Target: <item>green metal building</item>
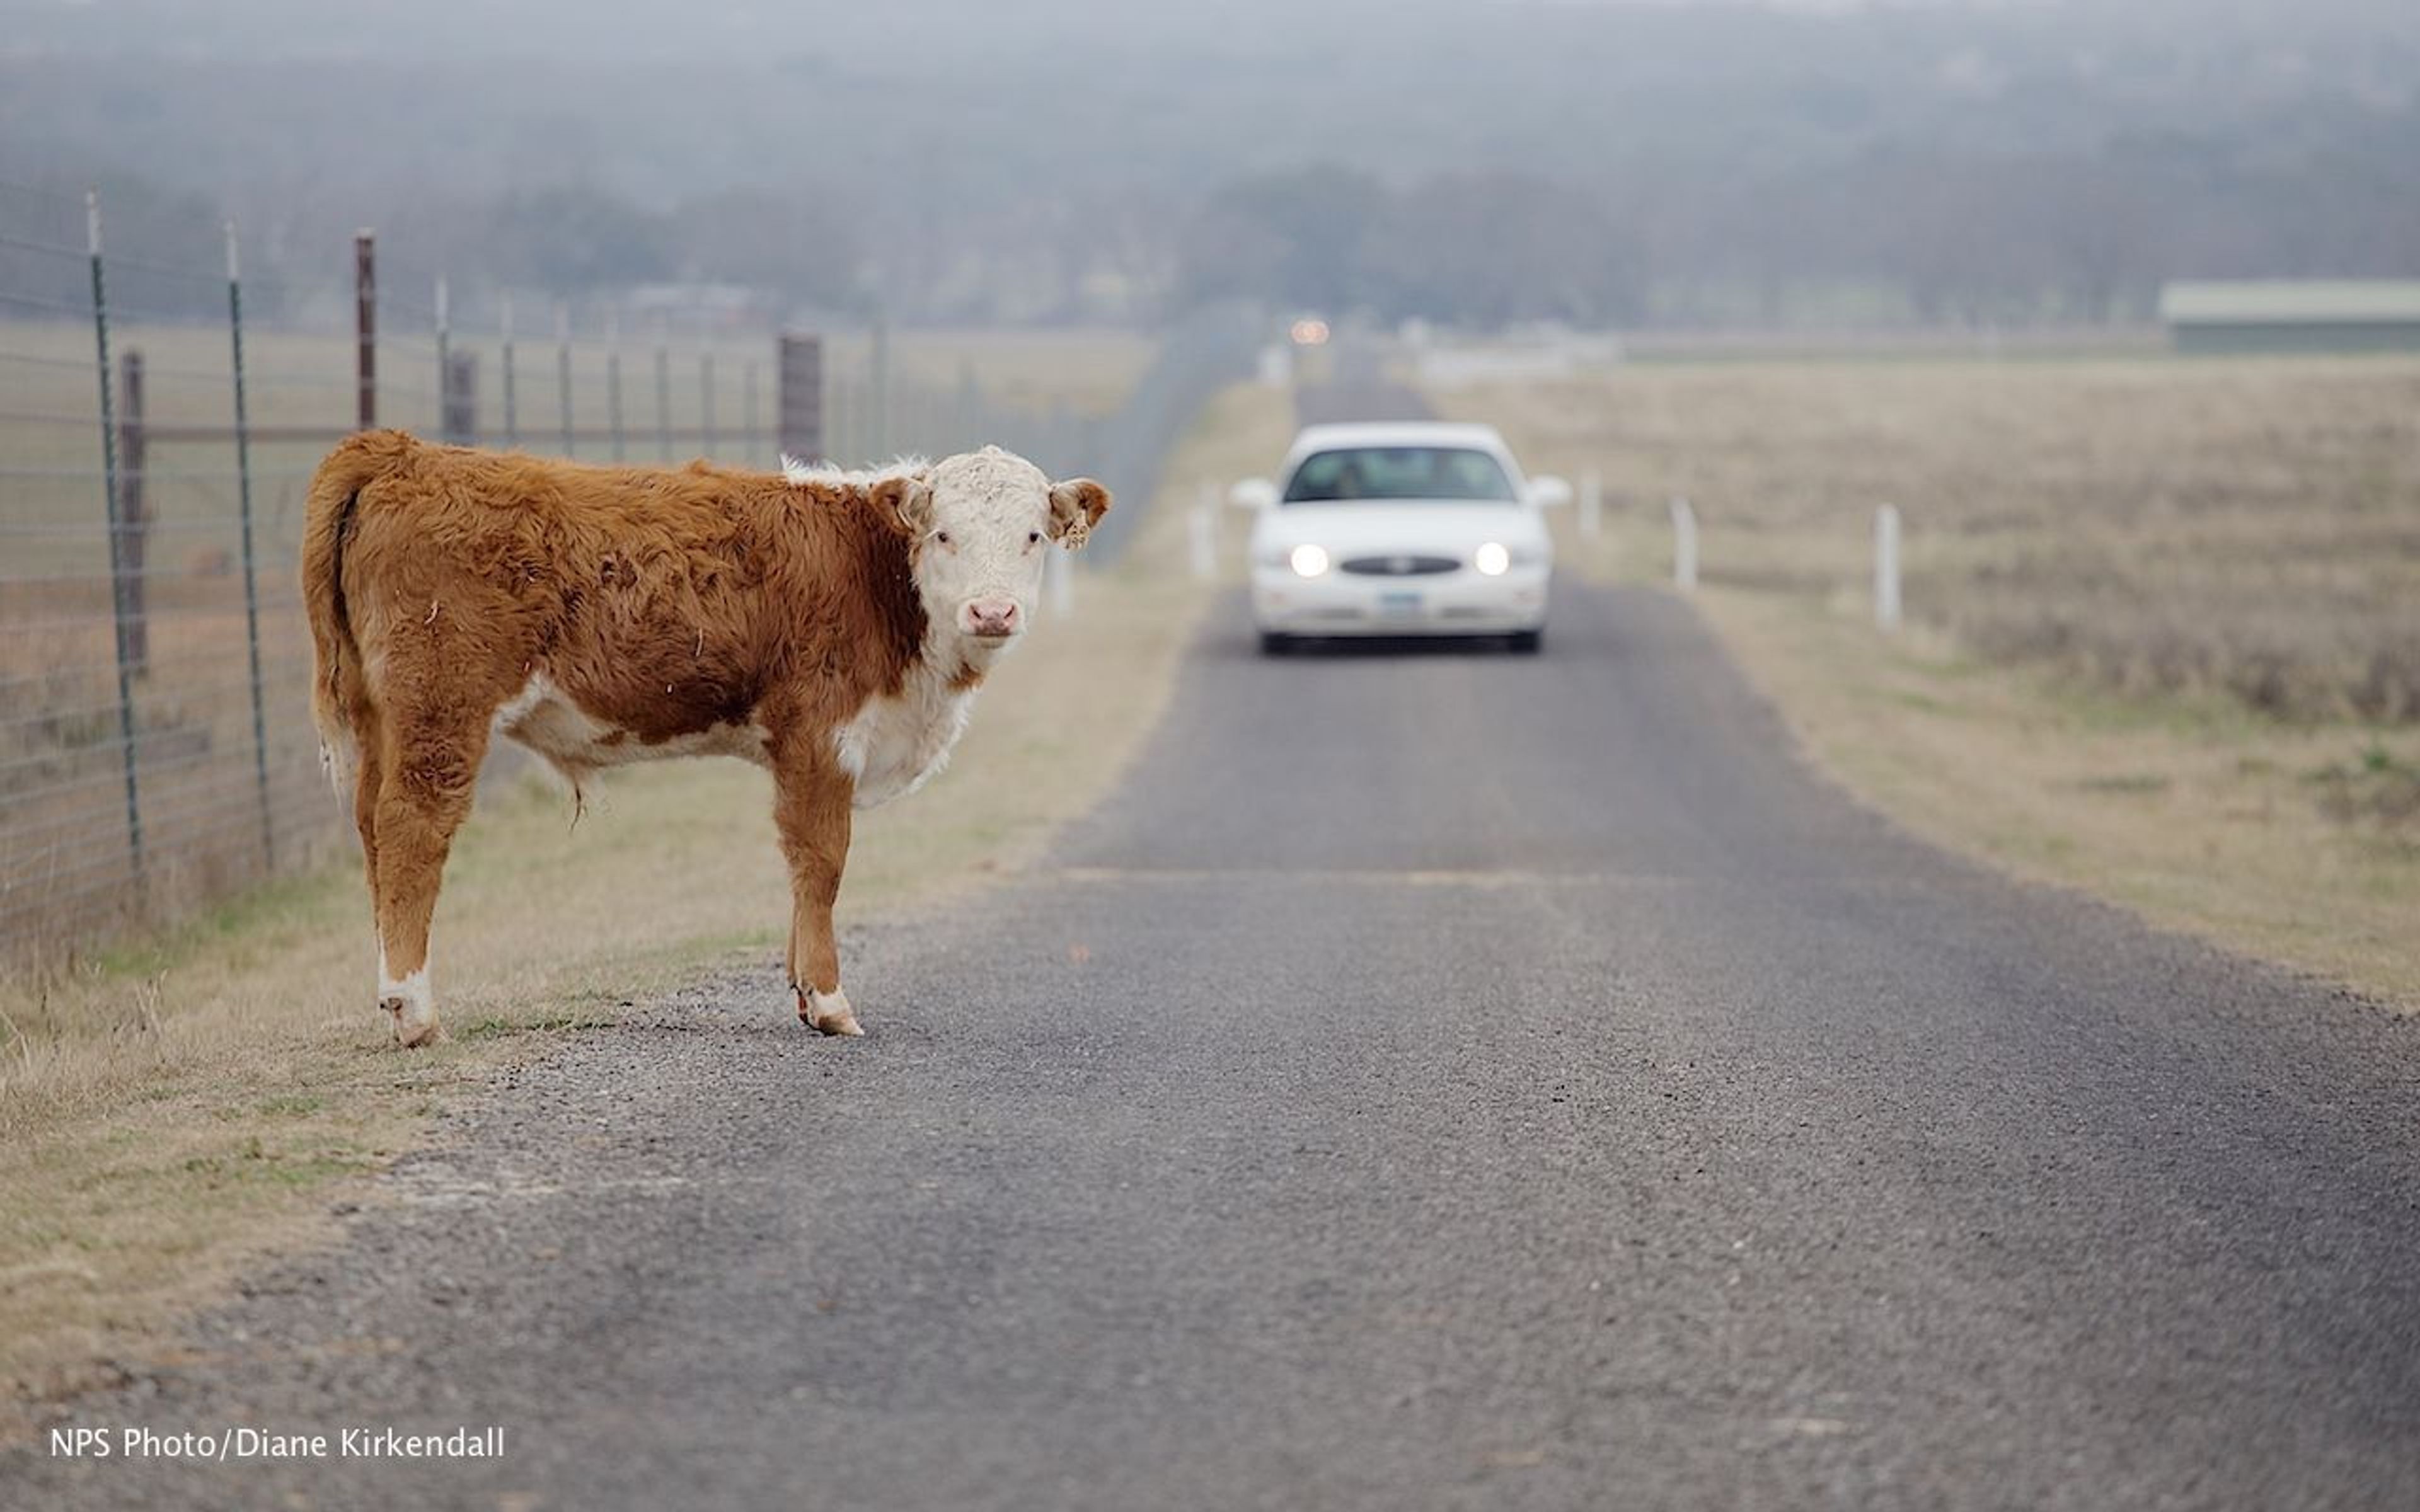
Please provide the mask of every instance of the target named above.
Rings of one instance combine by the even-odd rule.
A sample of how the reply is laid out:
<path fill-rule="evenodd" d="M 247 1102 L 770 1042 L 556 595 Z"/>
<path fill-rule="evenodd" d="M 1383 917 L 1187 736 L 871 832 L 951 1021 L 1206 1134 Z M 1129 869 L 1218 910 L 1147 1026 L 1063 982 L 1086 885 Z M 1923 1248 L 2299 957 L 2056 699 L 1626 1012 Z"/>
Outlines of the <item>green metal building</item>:
<path fill-rule="evenodd" d="M 2290 352 L 2420 351 L 2420 281 L 2360 280 L 2332 281 L 2265 280 L 2217 282 L 2171 282 L 2162 288 L 2159 311 L 2179 354 L 2208 355 Z"/>

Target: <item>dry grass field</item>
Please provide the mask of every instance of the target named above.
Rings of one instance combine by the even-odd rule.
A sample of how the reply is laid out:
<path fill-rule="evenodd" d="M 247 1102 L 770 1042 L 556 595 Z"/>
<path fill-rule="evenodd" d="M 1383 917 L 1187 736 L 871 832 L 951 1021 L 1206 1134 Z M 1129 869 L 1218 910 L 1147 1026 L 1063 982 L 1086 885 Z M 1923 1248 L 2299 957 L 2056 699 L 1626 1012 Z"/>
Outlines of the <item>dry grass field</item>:
<path fill-rule="evenodd" d="M 0 1371 L 19 1429 L 40 1397 L 161 1346 L 161 1324 L 265 1247 L 309 1242 L 334 1185 L 377 1168 L 422 1136 L 447 1098 L 709 961 L 776 955 L 788 910 L 764 775 L 737 763 L 699 761 L 613 773 L 575 828 L 567 797 L 541 778 L 483 801 L 458 842 L 437 918 L 435 975 L 453 1039 L 427 1055 L 394 1052 L 370 1001 L 373 961 L 363 887 L 349 859 L 267 889 L 74 970 L 0 983 Z M 953 891 L 1029 862 L 1058 823 L 1084 810 L 1122 768 L 1155 717 L 1203 594 L 1184 576 L 1182 503 L 1281 449 L 1292 420 L 1284 394 L 1239 388 L 1216 404 L 1171 463 L 1147 528 L 1113 571 L 1078 573 L 1072 619 L 1044 622 L 999 673 L 950 771 L 923 794 L 861 820 L 842 903 L 843 919 L 942 903 Z M 871 1032 L 882 1032 L 879 997 L 860 997 Z"/>
<path fill-rule="evenodd" d="M 1818 761 L 1859 795 L 1932 838 L 2040 879 L 2088 887 L 2169 926 L 2201 933 L 2409 1006 L 2420 1006 L 2420 361 L 2386 358 L 2195 362 L 2149 358 L 2097 361 L 1750 363 L 1635 366 L 1595 378 L 1440 394 L 1448 412 L 1498 422 L 1533 468 L 1605 477 L 1606 529 L 1591 541 L 1562 521 L 1573 564 L 1632 580 L 1663 579 L 1672 561 L 1667 499 L 1687 496 L 1701 518 L 1701 606 Z M 1886 638 L 1870 626 L 1871 511 L 1886 501 L 1905 513 L 1907 629 Z"/>

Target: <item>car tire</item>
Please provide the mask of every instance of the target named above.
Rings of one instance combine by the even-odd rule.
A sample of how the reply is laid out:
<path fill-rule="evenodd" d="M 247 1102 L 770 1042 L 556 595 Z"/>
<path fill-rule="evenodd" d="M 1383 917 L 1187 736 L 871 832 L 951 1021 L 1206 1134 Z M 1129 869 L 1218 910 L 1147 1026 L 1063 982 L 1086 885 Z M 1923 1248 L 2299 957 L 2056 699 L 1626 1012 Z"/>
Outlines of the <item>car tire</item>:
<path fill-rule="evenodd" d="M 1508 649 L 1515 655 L 1533 655 L 1541 651 L 1543 640 L 1543 630 L 1534 629 L 1512 633 L 1508 640 Z"/>
<path fill-rule="evenodd" d="M 1258 637 L 1259 652 L 1264 656 L 1280 656 L 1289 653 L 1294 645 L 1294 638 L 1284 633 L 1273 631 L 1260 631 Z"/>

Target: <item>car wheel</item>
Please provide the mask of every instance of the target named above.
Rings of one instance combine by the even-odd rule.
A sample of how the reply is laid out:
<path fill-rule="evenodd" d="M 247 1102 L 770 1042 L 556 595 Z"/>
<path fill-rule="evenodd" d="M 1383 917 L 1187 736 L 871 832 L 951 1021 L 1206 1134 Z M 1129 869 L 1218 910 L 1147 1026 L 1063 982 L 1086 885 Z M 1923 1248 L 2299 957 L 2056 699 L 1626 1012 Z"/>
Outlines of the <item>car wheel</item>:
<path fill-rule="evenodd" d="M 1509 638 L 1508 646 L 1512 653 L 1523 655 L 1536 654 L 1541 650 L 1544 631 L 1535 629 L 1512 633 Z"/>
<path fill-rule="evenodd" d="M 1280 656 L 1287 654 L 1294 646 L 1294 638 L 1283 633 L 1272 631 L 1261 631 L 1258 636 L 1259 649 L 1262 655 L 1267 656 Z"/>

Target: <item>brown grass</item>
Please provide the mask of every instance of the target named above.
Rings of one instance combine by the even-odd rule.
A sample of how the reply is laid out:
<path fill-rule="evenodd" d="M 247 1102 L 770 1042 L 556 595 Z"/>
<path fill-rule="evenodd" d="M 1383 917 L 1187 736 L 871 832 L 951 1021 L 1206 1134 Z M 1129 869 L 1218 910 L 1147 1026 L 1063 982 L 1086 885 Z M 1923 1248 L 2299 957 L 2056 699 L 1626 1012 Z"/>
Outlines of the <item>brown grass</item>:
<path fill-rule="evenodd" d="M 106 1359 L 157 1350 L 163 1323 L 266 1247 L 309 1241 L 334 1183 L 375 1168 L 423 1135 L 427 1114 L 504 1062 L 534 1056 L 709 961 L 777 953 L 788 908 L 763 774 L 735 763 L 690 762 L 613 774 L 575 830 L 566 797 L 542 782 L 485 801 L 461 836 L 437 918 L 435 979 L 454 1040 L 426 1056 L 394 1052 L 370 1001 L 372 956 L 362 888 L 350 864 L 269 887 L 181 930 L 58 978 L 0 985 L 0 1361 L 21 1422 L 49 1395 L 106 1374 Z M 1079 575 L 1073 620 L 1043 623 L 999 671 L 948 774 L 912 799 L 862 817 L 843 894 L 843 920 L 933 901 L 1031 860 L 1052 830 L 1111 783 L 1156 716 L 1202 594 L 1183 576 L 1181 503 L 1282 447 L 1290 420 L 1283 396 L 1239 389 L 1219 401 L 1173 461 L 1149 526 L 1115 571 Z M 859 999 L 871 1033 L 883 1032 L 880 998 Z"/>
<path fill-rule="evenodd" d="M 1603 473 L 1609 495 L 1604 536 L 1584 541 L 1562 520 L 1569 563 L 1597 576 L 1661 580 L 1670 570 L 1667 498 L 1690 497 L 1701 519 L 1701 607 L 1815 758 L 1852 789 L 1939 842 L 2121 902 L 2151 918 L 2420 1008 L 2420 360 L 2358 360 L 1812 363 L 1637 366 L 1586 380 L 1443 395 L 1451 412 L 1497 421 L 1535 470 Z M 1906 513 L 1908 630 L 1887 639 L 1870 626 L 1870 512 L 1885 501 Z"/>
<path fill-rule="evenodd" d="M 2235 362 L 1841 363 L 1633 367 L 1595 379 L 1450 396 L 1458 412 L 1503 418 L 1534 466 L 1601 469 L 1622 511 L 1630 565 L 1664 562 L 1663 501 L 1689 496 L 1702 517 L 1704 580 L 1831 600 L 1863 594 L 1872 508 L 1896 502 L 1907 517 L 1907 612 L 1989 661 L 2044 665 L 2074 682 L 2126 696 L 2219 693 L 2259 711 L 2300 720 L 2420 721 L 2420 361 L 2401 358 Z"/>

